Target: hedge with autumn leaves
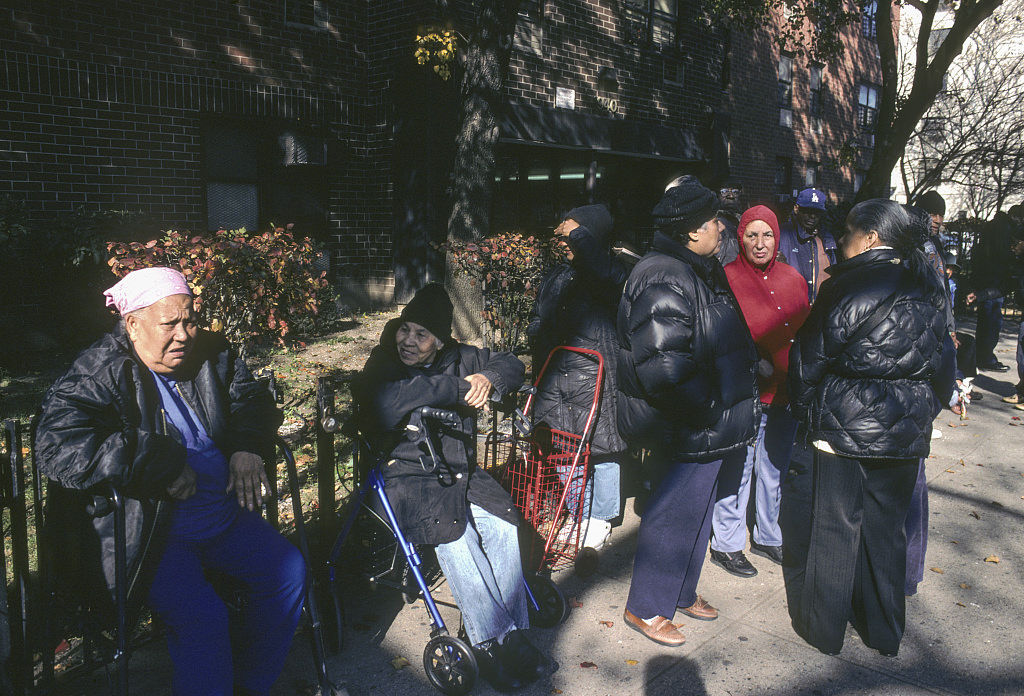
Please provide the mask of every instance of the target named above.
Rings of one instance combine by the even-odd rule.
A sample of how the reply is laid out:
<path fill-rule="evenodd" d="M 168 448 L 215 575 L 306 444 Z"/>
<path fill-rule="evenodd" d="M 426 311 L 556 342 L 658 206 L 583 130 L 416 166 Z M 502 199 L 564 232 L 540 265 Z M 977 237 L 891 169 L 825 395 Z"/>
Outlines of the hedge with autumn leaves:
<path fill-rule="evenodd" d="M 457 271 L 469 274 L 473 285 L 479 283 L 482 289 L 484 307 L 482 313 L 487 344 L 494 349 L 523 353 L 528 349 L 528 340 L 525 332 L 541 281 L 550 268 L 564 258 L 563 252 L 558 251 L 551 238 L 541 239 L 515 232 L 494 235 L 474 242 L 449 242 L 443 245 Z"/>
<path fill-rule="evenodd" d="M 116 276 L 122 277 L 131 271 L 152 266 L 166 266 L 181 269 L 195 295 L 195 305 L 202 325 L 221 332 L 244 351 L 269 340 L 283 345 L 295 335 L 308 335 L 318 332 L 334 318 L 334 298 L 325 273 L 313 267 L 318 253 L 310 239 L 295 239 L 290 228 L 276 227 L 261 234 L 247 234 L 244 230 L 197 234 L 170 230 L 153 242 L 108 243 L 109 265 Z"/>

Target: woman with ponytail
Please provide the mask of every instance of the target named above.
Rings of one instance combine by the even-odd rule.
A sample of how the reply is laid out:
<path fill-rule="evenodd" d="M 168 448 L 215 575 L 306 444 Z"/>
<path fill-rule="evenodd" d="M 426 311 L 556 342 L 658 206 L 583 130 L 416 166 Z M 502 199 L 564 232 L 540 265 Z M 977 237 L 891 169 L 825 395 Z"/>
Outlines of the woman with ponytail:
<path fill-rule="evenodd" d="M 933 420 L 941 408 L 943 339 L 946 334 L 945 295 L 913 232 L 907 212 L 893 200 L 872 199 L 854 206 L 846 220 L 846 232 L 838 241 L 844 260 L 832 268 L 791 350 L 788 382 L 794 415 L 805 423 L 815 450 L 811 532 L 803 587 L 797 589 L 791 611 L 796 631 L 822 652 L 836 655 L 843 646 L 847 622 L 851 622 L 866 645 L 889 657 L 897 655 L 905 626 L 906 537 L 904 523 L 912 497 L 920 459 L 928 455 Z"/>

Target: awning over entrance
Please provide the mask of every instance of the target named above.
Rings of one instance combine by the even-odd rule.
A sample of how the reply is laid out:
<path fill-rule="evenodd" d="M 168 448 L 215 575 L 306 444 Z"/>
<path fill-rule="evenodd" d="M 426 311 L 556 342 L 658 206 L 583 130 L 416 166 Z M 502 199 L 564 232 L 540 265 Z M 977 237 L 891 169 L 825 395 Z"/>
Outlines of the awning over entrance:
<path fill-rule="evenodd" d="M 565 110 L 516 103 L 510 104 L 500 123 L 500 141 L 508 143 L 532 144 L 568 148 L 593 150 L 602 152 L 683 162 L 696 162 L 703 159 L 704 153 L 696 135 L 690 130 L 601 117 Z"/>

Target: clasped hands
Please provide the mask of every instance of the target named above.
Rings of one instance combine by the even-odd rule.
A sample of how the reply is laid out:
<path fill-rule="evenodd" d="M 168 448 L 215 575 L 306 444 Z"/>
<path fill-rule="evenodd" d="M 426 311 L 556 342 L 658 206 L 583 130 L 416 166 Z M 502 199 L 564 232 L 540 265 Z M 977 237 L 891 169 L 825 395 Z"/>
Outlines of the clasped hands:
<path fill-rule="evenodd" d="M 235 491 L 239 506 L 252 510 L 261 507 L 263 503 L 263 491 L 271 491 L 262 458 L 251 452 L 236 452 L 229 458 L 229 479 L 226 492 Z M 182 471 L 174 482 L 168 486 L 167 491 L 170 496 L 178 500 L 186 500 L 196 493 L 196 472 L 186 463 Z"/>

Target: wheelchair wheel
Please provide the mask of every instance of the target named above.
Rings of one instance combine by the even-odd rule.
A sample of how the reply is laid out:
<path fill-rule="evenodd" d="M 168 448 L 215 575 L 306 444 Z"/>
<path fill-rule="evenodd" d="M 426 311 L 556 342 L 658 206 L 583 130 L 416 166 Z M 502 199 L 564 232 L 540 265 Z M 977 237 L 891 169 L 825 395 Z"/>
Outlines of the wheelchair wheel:
<path fill-rule="evenodd" d="M 562 622 L 568 614 L 568 603 L 558 587 L 548 576 L 534 574 L 526 577 L 527 585 L 538 606 L 534 607 L 532 602 L 528 602 L 530 625 L 544 628 L 551 628 Z"/>
<path fill-rule="evenodd" d="M 446 635 L 431 638 L 424 650 L 424 665 L 427 677 L 433 686 L 443 693 L 452 696 L 463 696 L 469 693 L 476 681 L 479 671 L 475 657 L 468 645 L 459 639 Z"/>

